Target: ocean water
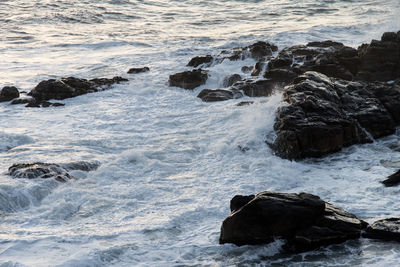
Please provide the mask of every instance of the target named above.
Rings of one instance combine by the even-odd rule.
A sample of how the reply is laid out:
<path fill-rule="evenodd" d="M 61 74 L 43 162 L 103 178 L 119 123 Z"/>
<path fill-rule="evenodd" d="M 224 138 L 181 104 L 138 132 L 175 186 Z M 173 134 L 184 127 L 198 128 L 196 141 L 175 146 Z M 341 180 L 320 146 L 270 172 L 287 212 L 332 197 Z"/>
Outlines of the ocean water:
<path fill-rule="evenodd" d="M 219 53 L 223 49 L 248 45 L 258 40 L 272 42 L 280 47 L 320 40 L 332 39 L 355 47 L 374 38 L 380 38 L 383 31 L 400 31 L 400 5 L 398 0 L 323 0 L 279 0 L 263 1 L 219 0 L 209 1 L 145 0 L 53 1 L 1 0 L 0 8 L 0 86 L 13 85 L 26 92 L 45 79 L 70 76 L 86 78 L 122 76 L 129 78 L 129 83 L 117 85 L 106 91 L 64 100 L 65 107 L 32 109 L 0 102 L 0 266 L 358 266 L 396 266 L 400 260 L 400 244 L 360 239 L 302 254 L 288 255 L 280 251 L 281 240 L 265 246 L 250 246 L 218 245 L 221 222 L 229 213 L 229 201 L 235 194 L 251 194 L 266 190 L 313 193 L 369 222 L 382 218 L 400 216 L 399 198 L 400 188 L 385 188 L 378 182 L 400 168 L 400 132 L 370 144 L 354 146 L 324 158 L 292 162 L 275 157 L 263 140 L 273 131 L 274 112 L 281 103 L 280 93 L 268 98 L 259 98 L 254 105 L 238 107 L 237 103 L 251 98 L 215 103 L 204 103 L 195 96 L 204 88 L 219 88 L 225 75 L 239 73 L 242 66 L 254 65 L 255 60 L 227 61 L 209 68 L 211 77 L 204 86 L 188 91 L 167 85 L 169 75 L 187 69 L 186 64 L 193 56 Z M 63 163 L 80 160 L 101 162 L 100 169 L 87 173 L 76 171 L 71 173 L 79 179 L 62 184 L 52 180 L 35 180 L 13 179 L 7 175 L 7 170 L 13 163 L 36 161 Z M 148 66 L 152 71 L 135 75 L 125 74 L 130 67 Z M 249 151 L 243 152 L 237 146 L 248 147 Z"/>

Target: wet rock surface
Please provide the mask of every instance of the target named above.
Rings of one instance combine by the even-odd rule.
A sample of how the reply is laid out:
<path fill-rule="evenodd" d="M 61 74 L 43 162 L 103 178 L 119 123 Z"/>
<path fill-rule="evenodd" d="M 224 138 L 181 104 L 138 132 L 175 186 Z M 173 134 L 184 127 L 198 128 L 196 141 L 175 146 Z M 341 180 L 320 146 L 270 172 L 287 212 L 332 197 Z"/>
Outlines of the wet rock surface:
<path fill-rule="evenodd" d="M 0 102 L 3 102 L 10 101 L 13 99 L 18 98 L 20 94 L 17 88 L 13 86 L 4 86 L 0 91 Z"/>
<path fill-rule="evenodd" d="M 392 241 L 396 241 L 400 242 L 400 218 L 387 218 L 389 219 L 385 219 L 379 220 L 370 225 L 363 234 L 363 237 Z"/>
<path fill-rule="evenodd" d="M 123 82 L 128 80 L 117 76 L 111 79 L 103 78 L 98 78 L 90 80 L 83 79 L 72 77 L 57 79 L 52 79 L 40 82 L 33 90 L 28 93 L 28 95 L 33 97 L 37 102 L 39 102 L 52 99 L 61 100 L 68 98 L 70 98 L 89 93 L 101 91 L 110 86 L 117 83 Z"/>
<path fill-rule="evenodd" d="M 208 76 L 207 72 L 201 69 L 196 69 L 198 70 L 186 71 L 170 75 L 169 80 L 169 85 L 172 86 L 180 87 L 185 89 L 192 90 L 197 87 L 206 83 Z"/>
<path fill-rule="evenodd" d="M 238 245 L 245 245 L 266 244 L 271 242 L 278 238 L 287 240 L 284 249 L 294 252 L 300 252 L 315 249 L 321 246 L 326 245 L 340 243 L 347 240 L 359 238 L 361 234 L 361 230 L 365 228 L 366 224 L 354 215 L 349 213 L 322 200 L 317 196 L 305 193 L 295 194 L 268 192 L 263 192 L 256 195 L 244 196 L 235 196 L 231 201 L 231 215 L 226 218 L 221 226 L 220 244 L 231 243 Z"/>
<path fill-rule="evenodd" d="M 28 163 L 20 163 L 12 165 L 8 170 L 8 174 L 14 178 L 21 178 L 34 179 L 38 178 L 47 179 L 51 178 L 61 182 L 66 182 L 71 179 L 76 179 L 67 172 L 73 170 L 90 171 L 95 170 L 101 165 L 97 162 L 82 162 L 75 162 L 63 164 L 44 163 L 40 162 Z"/>
<path fill-rule="evenodd" d="M 130 68 L 127 73 L 130 74 L 135 74 L 139 73 L 148 72 L 150 71 L 150 68 L 148 67 L 139 67 L 135 68 Z"/>
<path fill-rule="evenodd" d="M 387 177 L 388 178 L 381 182 L 387 187 L 389 187 L 396 186 L 400 184 L 400 170 L 395 173 Z"/>
<path fill-rule="evenodd" d="M 210 102 L 225 101 L 227 100 L 239 98 L 243 96 L 241 92 L 237 90 L 233 89 L 229 90 L 221 89 L 209 90 L 211 89 L 204 89 L 199 93 L 197 97 L 202 99 L 202 101 L 206 102 Z"/>
<path fill-rule="evenodd" d="M 398 105 L 397 100 L 400 96 L 398 93 L 399 87 L 395 84 L 380 83 L 354 82 L 331 78 L 316 72 L 308 72 L 296 78 L 293 83 L 285 87 L 283 98 L 287 105 L 278 109 L 274 128 L 276 132 L 276 139 L 270 144 L 278 156 L 290 159 L 299 159 L 307 157 L 319 157 L 337 151 L 346 146 L 371 142 L 373 138 L 377 138 L 388 135 L 393 134 L 398 123 L 393 119 L 396 114 Z M 380 98 L 382 88 L 392 93 L 393 97 L 389 99 L 383 96 L 386 101 L 391 102 L 385 104 Z M 393 111 L 386 108 L 386 106 L 392 107 Z"/>

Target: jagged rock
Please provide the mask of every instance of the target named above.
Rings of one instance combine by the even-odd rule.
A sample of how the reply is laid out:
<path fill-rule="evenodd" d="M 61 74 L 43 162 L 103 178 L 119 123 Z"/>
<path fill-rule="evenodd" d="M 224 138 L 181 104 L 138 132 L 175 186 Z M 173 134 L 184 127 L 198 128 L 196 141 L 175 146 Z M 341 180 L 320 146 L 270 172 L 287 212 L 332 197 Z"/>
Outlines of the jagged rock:
<path fill-rule="evenodd" d="M 387 179 L 381 182 L 387 187 L 390 187 L 395 186 L 399 184 L 400 184 L 400 170 L 395 173 L 387 177 Z"/>
<path fill-rule="evenodd" d="M 391 113 L 398 111 L 399 104 L 393 104 L 400 95 L 397 85 L 390 85 L 382 83 L 370 83 L 354 82 L 330 78 L 317 72 L 308 72 L 296 78 L 292 83 L 284 88 L 284 100 L 289 104 L 278 109 L 274 128 L 277 134 L 276 139 L 270 143 L 278 156 L 291 159 L 300 159 L 306 157 L 319 157 L 339 150 L 344 147 L 354 144 L 360 144 L 372 141 L 370 137 L 376 138 L 395 133 L 396 124 Z M 380 100 L 377 96 L 383 87 L 397 97 L 389 99 L 385 96 L 381 97 L 387 101 L 386 106 L 392 107 L 393 111 L 389 112 L 385 106 L 385 102 Z"/>
<path fill-rule="evenodd" d="M 267 63 L 263 61 L 261 61 L 257 62 L 254 66 L 251 74 L 251 76 L 256 76 L 260 75 L 260 73 L 264 70 L 266 65 L 267 65 Z"/>
<path fill-rule="evenodd" d="M 46 100 L 55 99 L 60 100 L 77 96 L 89 93 L 100 91 L 102 88 L 111 86 L 113 84 L 122 82 L 128 80 L 120 77 L 115 77 L 111 79 L 104 78 L 100 78 L 89 80 L 76 78 L 72 77 L 67 77 L 69 78 L 52 79 L 40 82 L 28 95 L 32 96 L 39 103 Z"/>
<path fill-rule="evenodd" d="M 186 89 L 191 90 L 197 87 L 206 83 L 208 76 L 207 72 L 200 69 L 196 69 L 198 70 L 187 71 L 170 75 L 169 80 L 169 85 L 172 86 L 180 87 Z"/>
<path fill-rule="evenodd" d="M 226 76 L 223 80 L 223 87 L 228 87 L 232 85 L 238 81 L 239 81 L 243 78 L 238 74 L 231 74 L 233 75 Z"/>
<path fill-rule="evenodd" d="M 278 47 L 272 44 L 266 42 L 260 41 L 245 47 L 241 47 L 235 48 L 231 50 L 226 50 L 222 51 L 220 55 L 218 57 L 219 61 L 223 61 L 224 59 L 228 59 L 233 61 L 238 60 L 243 60 L 250 57 L 259 60 L 264 58 L 265 59 L 271 56 L 272 56 L 273 52 L 276 52 L 278 49 Z"/>
<path fill-rule="evenodd" d="M 393 241 L 399 241 L 400 243 L 400 218 L 387 218 L 389 219 L 378 220 L 368 227 L 362 237 L 377 239 Z"/>
<path fill-rule="evenodd" d="M 198 67 L 198 66 L 203 64 L 210 63 L 213 61 L 213 57 L 210 55 L 206 55 L 208 56 L 198 56 L 191 59 L 187 65 L 187 66 Z"/>
<path fill-rule="evenodd" d="M 242 72 L 245 73 L 251 72 L 253 70 L 253 66 L 243 66 L 241 69 Z"/>
<path fill-rule="evenodd" d="M 398 34 L 388 32 L 390 33 L 384 33 L 380 41 L 374 40 L 369 44 L 363 44 L 358 49 L 358 54 L 360 58 L 360 63 L 359 70 L 357 74 L 357 79 L 368 81 L 386 81 L 393 80 L 400 77 L 400 39 Z"/>
<path fill-rule="evenodd" d="M 150 68 L 148 67 L 140 67 L 138 68 L 130 68 L 127 73 L 130 74 L 134 74 L 146 72 L 150 71 Z"/>
<path fill-rule="evenodd" d="M 223 223 L 221 228 L 220 243 L 233 243 L 237 245 L 256 244 L 264 244 L 272 242 L 277 238 L 284 238 L 287 242 L 284 248 L 288 250 L 298 252 L 305 251 L 317 248 L 321 246 L 343 242 L 350 239 L 360 238 L 361 230 L 367 226 L 354 215 L 323 201 L 317 196 L 305 193 L 295 194 L 291 194 L 268 192 L 263 192 L 256 195 L 244 196 L 235 196 L 231 201 L 231 215 L 226 218 Z"/>
<path fill-rule="evenodd" d="M 269 96 L 273 94 L 274 90 L 279 89 L 281 84 L 271 80 L 265 79 L 254 80 L 252 79 L 246 79 L 237 82 L 231 87 L 238 90 L 243 91 L 245 95 L 252 97 L 260 97 Z"/>
<path fill-rule="evenodd" d="M 69 170 L 73 170 L 90 171 L 97 169 L 100 164 L 97 162 L 75 162 L 64 164 L 58 164 L 48 163 L 36 162 L 34 163 L 29 163 L 15 164 L 11 166 L 8 170 L 8 174 L 16 178 L 26 178 L 31 179 L 40 178 L 44 179 L 53 178 L 61 182 L 65 182 L 71 179 L 76 179 L 68 173 Z"/>
<path fill-rule="evenodd" d="M 222 101 L 239 98 L 243 96 L 241 92 L 235 89 L 226 90 L 224 89 L 217 89 L 213 90 L 207 89 L 205 89 L 201 91 L 197 97 L 201 98 L 203 102 L 213 102 Z"/>
<path fill-rule="evenodd" d="M 0 102 L 3 102 L 10 101 L 13 99 L 18 98 L 20 94 L 17 88 L 13 86 L 4 86 L 0 91 Z"/>
<path fill-rule="evenodd" d="M 286 69 L 273 69 L 266 72 L 265 71 L 264 77 L 271 80 L 278 82 L 281 82 L 285 84 L 288 84 L 294 80 L 298 75 L 299 74 L 294 72 L 294 71 Z"/>

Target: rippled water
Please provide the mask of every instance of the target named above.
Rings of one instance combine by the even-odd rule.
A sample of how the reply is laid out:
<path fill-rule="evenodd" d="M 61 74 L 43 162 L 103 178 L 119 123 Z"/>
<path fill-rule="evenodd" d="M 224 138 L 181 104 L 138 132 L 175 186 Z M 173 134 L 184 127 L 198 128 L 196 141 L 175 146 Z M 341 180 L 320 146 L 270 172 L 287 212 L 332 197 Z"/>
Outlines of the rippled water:
<path fill-rule="evenodd" d="M 236 194 L 250 194 L 266 190 L 314 193 L 368 221 L 384 217 L 399 216 L 398 199 L 400 188 L 383 188 L 379 181 L 400 167 L 400 133 L 366 145 L 351 147 L 326 158 L 292 162 L 275 157 L 264 143 L 265 135 L 272 131 L 274 112 L 280 102 L 280 95 L 266 98 L 267 102 L 244 107 L 236 107 L 237 100 L 219 103 L 204 103 L 195 96 L 203 88 L 218 88 L 226 74 L 239 73 L 241 66 L 255 64 L 251 59 L 238 62 L 225 62 L 210 69 L 211 77 L 207 84 L 191 92 L 167 86 L 168 76 L 183 69 L 192 56 L 217 53 L 221 50 L 262 40 L 273 42 L 280 47 L 316 40 L 333 39 L 352 46 L 378 38 L 386 30 L 400 31 L 400 7 L 397 0 L 375 1 L 237 1 L 137 1 L 9 1 L 0 1 L 0 87 L 11 84 L 27 91 L 43 79 L 65 76 L 76 76 L 86 78 L 121 75 L 131 79 L 128 83 L 115 86 L 110 90 L 66 100 L 62 108 L 32 109 L 0 103 L 0 264 L 7 266 L 179 266 L 275 265 L 279 266 L 396 265 L 400 258 L 400 245 L 363 239 L 297 255 L 284 255 L 279 250 L 279 241 L 266 246 L 248 246 L 218 245 L 219 229 L 223 219 L 229 214 L 229 200 Z M 16 162 L 37 161 L 61 163 L 79 160 L 98 160 L 102 165 L 97 171 L 86 173 L 76 171 L 72 174 L 80 179 L 63 184 L 48 180 L 14 180 L 7 176 L 7 168 Z M 130 76 L 125 72 L 134 66 L 150 66 L 151 72 Z M 244 154 L 238 145 L 250 147 Z"/>

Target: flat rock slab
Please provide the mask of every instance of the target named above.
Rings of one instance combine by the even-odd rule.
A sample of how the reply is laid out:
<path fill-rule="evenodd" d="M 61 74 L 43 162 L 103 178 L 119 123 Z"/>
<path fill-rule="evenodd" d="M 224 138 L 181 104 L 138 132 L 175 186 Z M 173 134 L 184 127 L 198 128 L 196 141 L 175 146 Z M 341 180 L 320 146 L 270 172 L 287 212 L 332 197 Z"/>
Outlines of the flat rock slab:
<path fill-rule="evenodd" d="M 287 241 L 284 248 L 290 251 L 296 252 L 305 251 L 317 248 L 321 246 L 343 242 L 350 239 L 360 238 L 361 230 L 367 226 L 354 215 L 349 213 L 322 200 L 317 196 L 305 193 L 295 194 L 268 192 L 263 192 L 256 195 L 244 196 L 235 196 L 231 201 L 231 215 L 226 218 L 221 226 L 220 244 L 231 243 L 238 245 L 244 245 L 265 244 L 273 241 L 277 238 L 285 239 Z"/>
<path fill-rule="evenodd" d="M 400 218 L 387 218 L 389 219 L 378 220 L 368 227 L 363 235 L 363 237 L 371 238 L 376 239 L 398 241 L 400 242 Z"/>

